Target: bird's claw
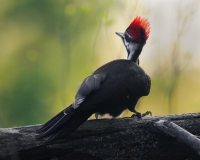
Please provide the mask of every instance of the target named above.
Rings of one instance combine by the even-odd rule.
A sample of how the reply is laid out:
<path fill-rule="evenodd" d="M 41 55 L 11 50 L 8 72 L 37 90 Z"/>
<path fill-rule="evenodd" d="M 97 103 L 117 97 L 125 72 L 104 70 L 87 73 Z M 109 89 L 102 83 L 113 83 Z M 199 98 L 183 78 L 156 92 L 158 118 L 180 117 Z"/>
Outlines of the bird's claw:
<path fill-rule="evenodd" d="M 136 117 L 140 120 L 142 120 L 142 117 L 144 117 L 148 115 L 152 116 L 152 112 L 150 111 L 148 111 L 142 114 L 138 112 L 139 113 L 134 114 L 131 116 L 132 118 Z"/>
<path fill-rule="evenodd" d="M 141 115 L 143 116 L 141 117 L 144 117 L 148 115 L 152 116 L 152 112 L 151 111 L 147 111 Z"/>
<path fill-rule="evenodd" d="M 140 120 L 142 120 L 142 114 L 141 113 L 137 113 L 135 114 L 134 114 L 130 117 L 135 118 L 136 117 Z"/>

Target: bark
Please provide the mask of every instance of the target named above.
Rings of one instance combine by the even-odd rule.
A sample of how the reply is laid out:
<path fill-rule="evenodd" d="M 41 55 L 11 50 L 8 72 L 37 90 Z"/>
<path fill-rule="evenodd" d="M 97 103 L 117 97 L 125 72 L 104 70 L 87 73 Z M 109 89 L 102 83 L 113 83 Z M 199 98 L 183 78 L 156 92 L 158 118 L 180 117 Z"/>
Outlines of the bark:
<path fill-rule="evenodd" d="M 4 128 L 0 129 L 0 159 L 5 160 L 5 159 L 14 160 L 42 160 L 46 159 L 57 160 L 83 160 L 127 160 L 131 159 L 136 160 L 146 160 L 144 159 L 153 160 L 160 160 L 158 159 L 166 160 L 170 159 L 183 160 L 193 160 L 200 159 L 198 152 L 199 139 L 192 135 L 188 136 L 190 138 L 184 138 L 184 134 L 177 134 L 176 129 L 173 128 L 174 123 L 179 126 L 185 129 L 192 134 L 199 136 L 200 130 L 200 114 L 196 114 L 174 115 L 159 117 L 151 117 L 145 118 L 141 121 L 131 118 L 108 119 L 90 120 L 86 122 L 81 126 L 70 136 L 64 139 L 59 140 L 52 144 L 44 145 L 46 139 L 36 140 L 37 133 L 35 131 L 40 128 L 40 125 L 27 126 L 10 128 Z M 168 123 L 168 131 L 159 128 L 160 126 L 166 128 L 166 123 Z M 162 123 L 161 119 L 170 120 L 171 122 Z M 196 148 L 192 145 L 194 142 L 197 147 Z M 191 136 L 195 139 L 190 140 Z M 182 131 L 179 127 L 178 131 Z"/>

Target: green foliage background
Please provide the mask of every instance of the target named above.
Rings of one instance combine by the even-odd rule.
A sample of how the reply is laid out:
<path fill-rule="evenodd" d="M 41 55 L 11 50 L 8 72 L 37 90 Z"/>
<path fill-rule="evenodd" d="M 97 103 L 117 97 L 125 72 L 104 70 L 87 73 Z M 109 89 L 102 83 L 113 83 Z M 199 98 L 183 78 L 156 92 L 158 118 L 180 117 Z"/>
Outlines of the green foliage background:
<path fill-rule="evenodd" d="M 82 78 L 88 73 L 92 71 L 91 65 L 93 57 L 92 43 L 94 38 L 95 30 L 104 11 L 110 4 L 106 2 L 88 1 L 64 1 L 60 0 L 56 1 L 51 0 L 47 1 L 34 0 L 28 1 L 7 1 L 1 2 L 1 23 L 0 27 L 1 45 L 0 83 L 0 125 L 3 127 L 8 126 L 34 124 L 43 122 L 47 119 L 48 115 L 52 115 L 57 111 L 65 107 L 66 103 L 74 93 Z M 70 86 L 73 82 L 76 86 Z"/>

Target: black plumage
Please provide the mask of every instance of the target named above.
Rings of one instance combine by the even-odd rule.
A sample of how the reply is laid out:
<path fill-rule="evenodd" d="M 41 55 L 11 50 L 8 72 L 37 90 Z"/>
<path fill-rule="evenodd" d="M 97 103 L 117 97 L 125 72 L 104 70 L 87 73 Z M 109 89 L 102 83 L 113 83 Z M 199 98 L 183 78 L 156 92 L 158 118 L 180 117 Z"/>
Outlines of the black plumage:
<path fill-rule="evenodd" d="M 146 96 L 149 94 L 150 90 L 151 83 L 150 78 L 138 64 L 138 58 L 146 41 L 141 43 L 135 41 L 134 37 L 129 36 L 128 40 L 125 38 L 124 33 L 116 33 L 121 37 L 126 48 L 128 53 L 128 59 L 126 60 L 121 59 L 112 61 L 102 66 L 95 71 L 83 81 L 78 90 L 73 103 L 69 105 L 66 109 L 62 111 L 46 123 L 38 132 L 42 133 L 37 137 L 40 138 L 47 136 L 52 135 L 47 142 L 50 142 L 54 140 L 68 135 L 79 127 L 83 123 L 94 113 L 101 114 L 99 115 L 109 114 L 113 117 L 119 116 L 124 110 L 128 109 L 133 112 L 139 117 L 141 118 L 142 114 L 136 111 L 135 107 L 138 101 L 142 96 Z"/>

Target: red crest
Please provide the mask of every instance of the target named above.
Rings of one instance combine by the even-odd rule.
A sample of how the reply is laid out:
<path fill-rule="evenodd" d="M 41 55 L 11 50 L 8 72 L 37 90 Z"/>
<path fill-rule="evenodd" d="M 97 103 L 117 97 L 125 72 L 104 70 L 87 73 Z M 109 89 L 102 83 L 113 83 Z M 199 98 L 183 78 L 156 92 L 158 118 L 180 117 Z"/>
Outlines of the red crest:
<path fill-rule="evenodd" d="M 145 40 L 147 40 L 149 36 L 150 30 L 150 24 L 148 20 L 149 19 L 139 17 L 138 15 L 131 23 L 127 29 L 128 32 L 135 40 L 140 41 L 141 35 L 142 37 L 141 32 L 141 28 L 144 32 Z"/>

